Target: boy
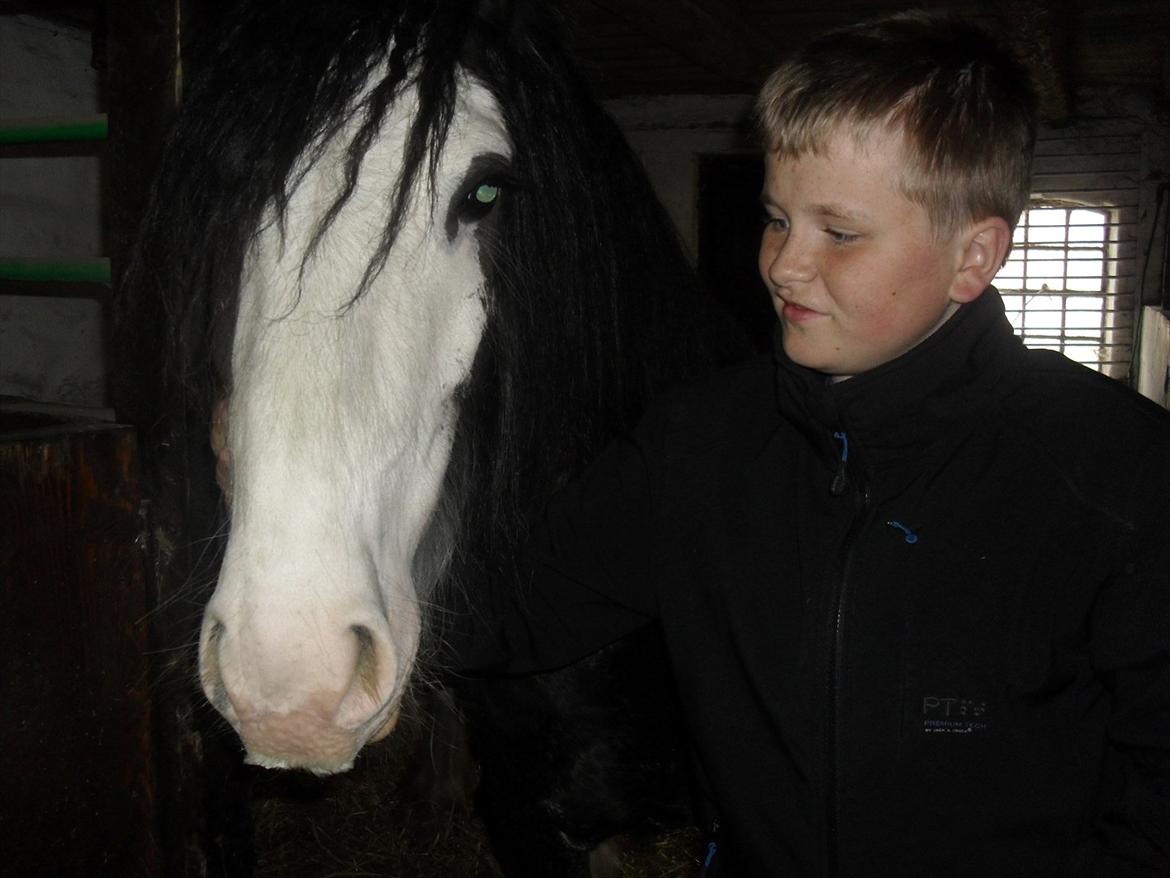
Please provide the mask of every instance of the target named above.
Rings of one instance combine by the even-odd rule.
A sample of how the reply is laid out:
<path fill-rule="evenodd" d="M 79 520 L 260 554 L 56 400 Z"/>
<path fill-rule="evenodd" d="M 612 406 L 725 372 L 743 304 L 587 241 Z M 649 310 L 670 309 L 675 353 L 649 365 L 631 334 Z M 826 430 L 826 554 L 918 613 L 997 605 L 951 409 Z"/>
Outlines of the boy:
<path fill-rule="evenodd" d="M 1016 221 L 1027 202 L 1036 108 L 1022 68 L 981 32 L 952 20 L 905 14 L 826 35 L 787 61 L 765 86 L 756 105 L 767 152 L 760 268 L 780 316 L 775 354 L 666 399 L 553 504 L 534 542 L 530 605 L 485 619 L 485 633 L 452 632 L 463 667 L 524 672 L 567 663 L 653 618 L 661 624 L 687 713 L 698 763 L 719 812 L 721 873 L 742 876 L 1170 876 L 1170 549 L 1164 531 L 1170 507 L 1170 416 L 1127 389 L 1051 353 L 1026 351 L 1014 337 L 991 281 L 1007 254 Z"/>

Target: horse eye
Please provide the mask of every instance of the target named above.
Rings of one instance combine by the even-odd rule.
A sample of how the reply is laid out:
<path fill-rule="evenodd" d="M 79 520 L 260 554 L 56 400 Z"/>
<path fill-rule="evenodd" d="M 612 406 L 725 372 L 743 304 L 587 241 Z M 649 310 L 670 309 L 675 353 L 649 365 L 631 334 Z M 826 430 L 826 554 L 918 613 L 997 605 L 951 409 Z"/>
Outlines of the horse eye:
<path fill-rule="evenodd" d="M 499 196 L 500 190 L 498 186 L 490 183 L 484 183 L 475 189 L 472 197 L 478 204 L 487 205 L 493 204 Z"/>
<path fill-rule="evenodd" d="M 459 213 L 459 219 L 463 222 L 475 222 L 484 218 L 493 208 L 500 198 L 502 187 L 495 182 L 485 181 L 468 190 Z"/>
<path fill-rule="evenodd" d="M 486 218 L 505 198 L 510 191 L 521 187 L 512 170 L 509 160 L 506 156 L 494 153 L 486 153 L 474 157 L 464 175 L 453 192 L 447 210 L 444 226 L 448 240 L 454 242 L 461 226 L 470 226 Z"/>

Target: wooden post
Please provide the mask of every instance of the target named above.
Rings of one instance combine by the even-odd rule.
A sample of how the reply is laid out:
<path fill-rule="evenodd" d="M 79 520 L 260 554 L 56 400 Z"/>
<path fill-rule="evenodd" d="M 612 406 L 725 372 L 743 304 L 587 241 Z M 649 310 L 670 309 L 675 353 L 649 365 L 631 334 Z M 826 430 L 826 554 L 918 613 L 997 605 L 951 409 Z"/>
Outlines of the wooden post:
<path fill-rule="evenodd" d="M 149 502 L 153 591 L 149 594 L 152 696 L 154 701 L 162 872 L 165 876 L 243 876 L 251 874 L 250 815 L 247 790 L 248 779 L 234 734 L 208 705 L 198 685 L 194 645 L 214 566 L 218 494 L 213 480 L 206 419 L 199 421 L 163 383 L 165 371 L 159 340 L 166 321 L 160 300 L 124 284 L 134 241 L 181 97 L 184 72 L 184 39 L 196 0 L 120 0 L 107 3 L 110 188 L 110 249 L 114 289 L 114 330 L 111 394 L 119 420 L 137 427 L 143 474 L 143 493 Z"/>

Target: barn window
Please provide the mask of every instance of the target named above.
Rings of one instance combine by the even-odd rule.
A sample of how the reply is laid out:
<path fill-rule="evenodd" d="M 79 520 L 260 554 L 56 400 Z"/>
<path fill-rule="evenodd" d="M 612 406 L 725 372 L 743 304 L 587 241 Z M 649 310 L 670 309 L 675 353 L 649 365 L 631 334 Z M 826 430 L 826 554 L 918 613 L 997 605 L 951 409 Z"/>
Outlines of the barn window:
<path fill-rule="evenodd" d="M 994 281 L 1002 294 L 1009 319 L 1026 346 L 1057 351 L 1094 369 L 1111 374 L 1128 364 L 1129 335 L 1119 332 L 1119 327 L 1130 323 L 1114 319 L 1120 304 L 1116 282 L 1116 252 L 1110 237 L 1111 211 L 1068 204 L 1051 203 L 1026 209 L 1016 229 L 1010 256 Z"/>
<path fill-rule="evenodd" d="M 1129 381 L 1134 350 L 1136 318 L 1142 293 L 1140 282 L 1142 254 L 1151 242 L 1149 228 L 1139 231 L 1141 215 L 1153 207 L 1144 145 L 1147 132 L 1141 119 L 1091 118 L 1093 112 L 1105 112 L 1086 106 L 1086 118 L 1060 127 L 1042 126 L 1038 134 L 1031 184 L 1032 201 L 1017 227 L 1010 258 L 996 279 L 1014 326 L 1028 346 L 1054 349 L 1111 377 Z"/>

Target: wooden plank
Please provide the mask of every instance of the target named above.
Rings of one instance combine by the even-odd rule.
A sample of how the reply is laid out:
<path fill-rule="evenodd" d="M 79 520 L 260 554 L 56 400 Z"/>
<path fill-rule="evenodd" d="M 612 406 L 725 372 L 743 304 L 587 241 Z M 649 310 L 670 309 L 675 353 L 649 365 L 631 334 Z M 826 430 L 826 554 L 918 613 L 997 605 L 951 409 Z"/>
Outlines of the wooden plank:
<path fill-rule="evenodd" d="M 1135 179 L 1140 177 L 1143 163 L 1141 153 L 1128 153 L 1110 154 L 1081 154 L 1050 156 L 1036 156 L 1033 165 L 1033 175 L 1040 175 L 1054 173 L 1083 174 L 1099 174 L 1105 176 L 1116 176 L 1121 179 Z"/>
<path fill-rule="evenodd" d="M 1091 203 L 1116 207 L 1136 207 L 1138 180 L 1134 175 L 1095 173 L 1083 174 L 1069 173 L 1059 174 L 1033 174 L 1033 192 L 1042 192 L 1048 194 L 1061 194 L 1071 198 L 1079 198 Z M 1123 198 L 1127 198 L 1125 202 L 1118 201 Z"/>
<path fill-rule="evenodd" d="M 1133 136 L 1066 138 L 1038 139 L 1036 146 L 1035 155 L 1037 159 L 1057 157 L 1087 156 L 1140 156 L 1142 149 L 1142 139 L 1140 135 Z"/>

